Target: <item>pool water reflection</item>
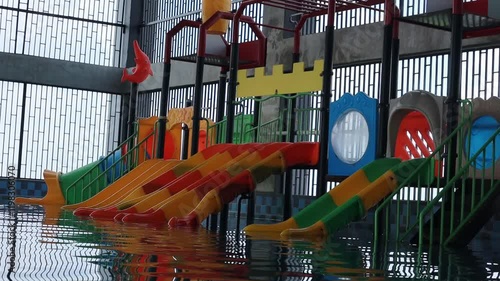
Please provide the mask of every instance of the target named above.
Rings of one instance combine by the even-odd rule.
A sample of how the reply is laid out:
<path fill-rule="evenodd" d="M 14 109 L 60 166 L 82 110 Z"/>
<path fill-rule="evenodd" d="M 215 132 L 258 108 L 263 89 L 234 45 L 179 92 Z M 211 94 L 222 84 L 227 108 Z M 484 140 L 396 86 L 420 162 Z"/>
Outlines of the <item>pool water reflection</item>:
<path fill-rule="evenodd" d="M 197 229 L 170 229 L 165 225 L 130 225 L 79 219 L 57 207 L 45 209 L 39 206 L 18 206 L 14 211 L 3 204 L 0 210 L 2 237 L 0 265 L 1 280 L 358 280 L 413 279 L 417 278 L 434 279 L 493 280 L 498 278 L 499 265 L 483 261 L 480 254 L 467 251 L 442 253 L 422 264 L 418 264 L 415 249 L 410 248 L 393 251 L 388 250 L 379 258 L 372 254 L 370 241 L 361 235 L 349 233 L 349 238 L 340 235 L 327 241 L 292 241 L 256 240 L 232 231 L 222 235 L 211 233 L 202 227 Z"/>

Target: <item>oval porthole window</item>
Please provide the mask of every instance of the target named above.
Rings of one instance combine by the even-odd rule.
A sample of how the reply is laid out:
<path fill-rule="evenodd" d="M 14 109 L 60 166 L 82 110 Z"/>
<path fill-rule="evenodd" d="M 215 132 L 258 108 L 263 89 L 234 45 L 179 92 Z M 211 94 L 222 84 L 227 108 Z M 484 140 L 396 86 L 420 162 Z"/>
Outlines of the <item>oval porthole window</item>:
<path fill-rule="evenodd" d="M 360 112 L 353 110 L 344 113 L 344 114 L 339 117 L 333 127 L 330 140 L 335 154 L 342 162 L 349 164 L 354 164 L 362 158 L 366 152 L 369 140 L 369 130 L 367 122 L 364 116 Z"/>
<path fill-rule="evenodd" d="M 464 150 L 466 151 L 467 158 L 469 159 L 479 152 L 480 150 L 499 128 L 500 124 L 496 119 L 491 116 L 486 115 L 479 118 L 474 121 L 470 132 L 466 137 Z M 500 160 L 500 135 L 497 135 L 494 140 L 485 148 L 484 153 L 480 153 L 477 157 L 475 162 L 472 163 L 475 168 L 482 170 L 487 169 L 492 167 L 494 163 Z"/>

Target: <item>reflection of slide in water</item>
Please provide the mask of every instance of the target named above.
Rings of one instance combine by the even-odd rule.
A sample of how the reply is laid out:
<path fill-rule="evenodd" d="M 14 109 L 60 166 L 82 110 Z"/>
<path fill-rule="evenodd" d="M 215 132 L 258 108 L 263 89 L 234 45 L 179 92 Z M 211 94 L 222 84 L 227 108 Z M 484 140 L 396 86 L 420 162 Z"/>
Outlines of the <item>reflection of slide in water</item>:
<path fill-rule="evenodd" d="M 281 240 L 271 240 L 276 244 L 284 246 L 285 252 L 281 254 L 281 258 L 280 263 L 300 264 L 304 266 L 308 264 L 307 260 L 310 259 L 310 271 L 316 275 L 311 280 L 320 280 L 324 281 L 329 280 L 368 280 L 372 281 L 379 280 L 385 280 L 383 270 L 375 269 L 369 269 L 366 263 L 366 256 L 362 252 L 362 246 L 369 245 L 364 241 L 355 242 L 352 240 L 342 240 L 334 239 L 313 241 L 301 240 Z M 265 242 L 269 240 L 259 240 Z"/>
<path fill-rule="evenodd" d="M 258 237 L 266 237 L 279 235 L 284 238 L 319 237 L 325 237 L 353 221 L 361 219 L 367 211 L 391 193 L 410 173 L 426 159 L 417 159 L 403 162 L 395 158 L 388 158 L 374 161 L 352 175 L 336 187 L 315 201 L 293 217 L 281 223 L 264 225 L 260 224 L 249 225 L 244 230 L 247 235 Z M 434 181 L 434 174 L 433 161 L 428 162 L 432 164 L 426 169 L 422 169 L 421 173 L 416 175 L 421 183 Z"/>
<path fill-rule="evenodd" d="M 105 249 L 115 251 L 120 255 L 118 257 L 100 256 L 91 258 L 101 259 L 99 263 L 104 264 L 109 263 L 108 259 L 112 259 L 114 265 L 112 269 L 114 275 L 126 277 L 134 280 L 247 280 L 248 272 L 247 265 L 237 258 L 225 257 L 221 250 L 221 240 L 216 236 L 212 235 L 201 229 L 197 230 L 187 229 L 170 229 L 166 227 L 150 228 L 146 232 L 142 226 L 117 224 L 103 221 L 94 223 L 99 226 L 101 232 L 106 234 L 101 242 Z M 174 278 L 187 278 L 185 279 L 172 279 Z"/>

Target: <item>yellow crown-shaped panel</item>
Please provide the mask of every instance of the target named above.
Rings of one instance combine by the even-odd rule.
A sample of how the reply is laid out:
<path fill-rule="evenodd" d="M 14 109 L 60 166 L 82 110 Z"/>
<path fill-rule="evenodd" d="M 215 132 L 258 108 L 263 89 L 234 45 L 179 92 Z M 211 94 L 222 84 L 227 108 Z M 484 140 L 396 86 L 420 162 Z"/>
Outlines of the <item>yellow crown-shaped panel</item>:
<path fill-rule="evenodd" d="M 270 75 L 264 75 L 264 67 L 256 68 L 253 77 L 247 77 L 247 70 L 242 70 L 238 71 L 238 78 L 237 97 L 264 96 L 278 94 L 291 94 L 301 92 L 319 91 L 322 87 L 322 76 L 324 61 L 316 59 L 313 70 L 305 70 L 303 62 L 294 63 L 292 73 L 283 73 L 283 65 L 277 65 L 273 66 L 273 73 Z"/>

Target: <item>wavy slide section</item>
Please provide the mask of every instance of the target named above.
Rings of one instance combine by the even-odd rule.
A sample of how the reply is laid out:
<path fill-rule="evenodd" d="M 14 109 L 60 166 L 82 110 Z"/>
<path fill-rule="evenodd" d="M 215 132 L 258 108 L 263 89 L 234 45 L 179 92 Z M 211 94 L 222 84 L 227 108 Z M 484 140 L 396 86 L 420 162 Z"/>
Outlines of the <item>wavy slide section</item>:
<path fill-rule="evenodd" d="M 169 222 L 169 226 L 176 226 L 189 225 L 191 226 L 198 225 L 211 214 L 219 212 L 224 205 L 235 199 L 238 195 L 252 192 L 255 188 L 257 184 L 261 182 L 271 175 L 285 172 L 288 168 L 292 168 L 298 166 L 314 166 L 318 163 L 319 149 L 319 144 L 310 142 L 293 143 L 281 149 L 280 149 L 241 172 L 226 183 L 220 185 L 207 193 L 193 211 L 181 218 L 177 217 L 172 217 Z"/>
<path fill-rule="evenodd" d="M 181 174 L 176 173 L 175 168 L 159 177 L 154 180 L 156 182 L 153 189 L 151 183 L 138 188 L 121 199 L 101 208 L 82 208 L 75 210 L 75 215 L 83 216 L 88 215 L 95 219 L 112 219 L 119 213 L 141 213 L 146 211 L 160 202 L 184 190 L 186 186 L 201 179 L 213 172 L 224 168 L 233 161 L 245 156 L 263 144 L 246 144 L 244 145 L 233 145 L 221 152 L 216 154 L 192 169 Z"/>
<path fill-rule="evenodd" d="M 173 217 L 180 216 L 184 216 L 191 212 L 204 197 L 209 192 L 219 186 L 227 185 L 231 179 L 238 175 L 244 170 L 279 150 L 291 145 L 290 143 L 270 143 L 257 146 L 253 149 L 240 154 L 231 161 L 219 164 L 221 169 L 215 170 L 209 174 L 187 186 L 181 191 L 171 196 L 167 196 L 158 193 L 127 209 L 123 210 L 123 214 L 115 216 L 115 221 L 132 222 L 162 223 Z M 160 197 L 152 200 L 152 197 Z M 146 205 L 149 209 L 145 210 Z"/>
<path fill-rule="evenodd" d="M 158 184 L 154 181 L 168 173 L 169 176 L 179 176 L 199 165 L 212 156 L 228 148 L 226 145 L 217 145 L 203 151 L 186 160 L 181 161 L 177 160 L 163 160 L 157 159 L 149 160 L 144 162 L 111 185 L 87 200 L 76 204 L 63 206 L 66 209 L 74 210 L 80 208 L 97 208 L 110 205 L 117 201 L 122 199 L 135 190 L 147 184 L 158 186 Z"/>
<path fill-rule="evenodd" d="M 143 162 L 121 178 L 92 197 L 82 202 L 63 206 L 63 208 L 71 210 L 83 207 L 90 207 L 97 206 L 113 199 L 116 194 L 128 192 L 139 186 L 156 175 L 170 169 L 178 163 L 178 161 L 166 161 L 158 159 L 151 160 L 148 160 Z"/>
<path fill-rule="evenodd" d="M 319 198 L 296 215 L 286 221 L 275 224 L 255 224 L 245 227 L 244 231 L 247 235 L 257 237 L 274 237 L 279 234 L 282 238 L 308 238 L 325 237 L 344 227 L 351 222 L 361 219 L 367 211 L 392 193 L 396 187 L 412 173 L 414 169 L 423 163 L 427 159 L 416 159 L 404 162 L 396 158 L 378 159 L 367 165 L 352 175 L 326 194 Z M 411 180 L 419 179 L 421 184 L 430 183 L 434 180 L 434 162 L 429 160 L 430 164 Z"/>

